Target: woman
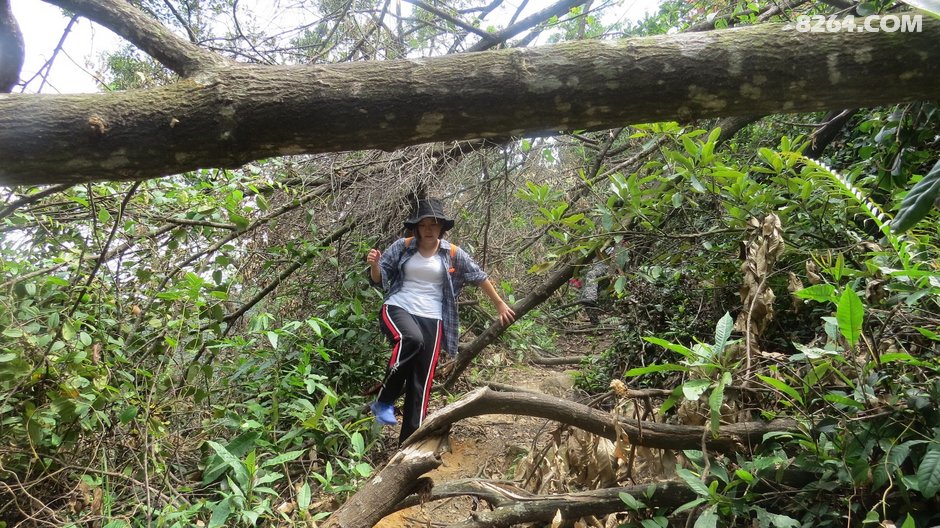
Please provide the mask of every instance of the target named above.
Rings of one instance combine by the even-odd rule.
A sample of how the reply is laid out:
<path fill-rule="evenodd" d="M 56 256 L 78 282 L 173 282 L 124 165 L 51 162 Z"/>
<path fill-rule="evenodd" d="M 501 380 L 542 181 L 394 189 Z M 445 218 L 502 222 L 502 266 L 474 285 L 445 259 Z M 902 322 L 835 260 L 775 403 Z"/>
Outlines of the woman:
<path fill-rule="evenodd" d="M 436 199 L 424 199 L 417 202 L 414 215 L 403 223 L 415 236 L 397 240 L 384 253 L 372 248 L 367 255 L 372 283 L 383 287 L 387 293 L 381 310 L 380 327 L 393 346 L 387 374 L 377 398 L 370 406 L 379 423 L 392 426 L 397 423 L 394 413 L 394 402 L 404 393 L 403 421 L 400 436 L 401 443 L 419 427 L 426 415 L 436 365 L 442 345 L 452 356 L 457 354 L 458 326 L 456 297 L 465 283 L 471 283 L 481 287 L 497 309 L 501 323 L 508 326 L 514 319 L 515 313 L 501 298 L 485 273 L 467 253 L 443 239 L 443 234 L 454 226 L 454 221 L 445 215 L 441 202 Z"/>

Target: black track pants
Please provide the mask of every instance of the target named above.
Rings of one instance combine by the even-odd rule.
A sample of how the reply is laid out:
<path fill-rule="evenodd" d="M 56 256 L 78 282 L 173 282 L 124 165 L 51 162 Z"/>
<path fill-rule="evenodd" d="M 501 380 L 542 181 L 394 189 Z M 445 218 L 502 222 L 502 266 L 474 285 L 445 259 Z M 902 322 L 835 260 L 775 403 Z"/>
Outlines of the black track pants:
<path fill-rule="evenodd" d="M 442 343 L 442 320 L 415 316 L 400 307 L 382 305 L 380 327 L 393 346 L 387 374 L 377 398 L 381 403 L 394 404 L 400 395 L 404 392 L 403 421 L 400 434 L 401 443 L 419 427 L 426 415 L 434 375 Z"/>

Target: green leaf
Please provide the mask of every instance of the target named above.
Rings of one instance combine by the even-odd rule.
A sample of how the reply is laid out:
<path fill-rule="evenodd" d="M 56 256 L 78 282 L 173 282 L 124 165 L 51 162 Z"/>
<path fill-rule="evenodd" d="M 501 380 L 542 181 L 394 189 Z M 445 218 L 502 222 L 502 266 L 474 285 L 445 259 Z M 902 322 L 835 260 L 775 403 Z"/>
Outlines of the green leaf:
<path fill-rule="evenodd" d="M 0 363 L 3 363 L 12 361 L 16 359 L 17 359 L 17 354 L 14 352 L 8 352 L 6 353 L 0 353 Z"/>
<path fill-rule="evenodd" d="M 886 363 L 898 361 L 903 362 L 909 362 L 914 360 L 913 356 L 907 353 L 902 353 L 887 353 L 880 356 L 881 363 Z"/>
<path fill-rule="evenodd" d="M 261 466 L 266 468 L 269 467 L 282 464 L 286 462 L 292 461 L 302 456 L 305 451 L 303 450 L 297 450 L 284 453 L 264 462 Z"/>
<path fill-rule="evenodd" d="M 747 483 L 751 483 L 755 480 L 753 474 L 746 470 L 742 469 L 735 470 L 735 475 L 742 480 Z"/>
<path fill-rule="evenodd" d="M 912 516 L 908 513 L 905 520 L 902 525 L 901 528 L 917 528 L 916 523 L 916 522 Z"/>
<path fill-rule="evenodd" d="M 646 505 L 628 493 L 620 492 L 619 496 L 626 506 L 632 510 L 637 511 L 646 508 Z"/>
<path fill-rule="evenodd" d="M 717 435 L 720 426 L 721 410 L 721 406 L 723 402 L 723 395 L 725 387 L 731 384 L 732 380 L 730 372 L 726 371 L 716 387 L 709 396 L 710 420 L 710 427 L 713 435 Z"/>
<path fill-rule="evenodd" d="M 18 328 L 7 328 L 3 330 L 2 335 L 12 338 L 21 338 L 24 334 L 22 330 Z"/>
<path fill-rule="evenodd" d="M 859 409 L 865 407 L 862 403 L 843 395 L 835 393 L 829 393 L 824 396 L 825 400 L 833 403 L 850 407 L 859 408 Z"/>
<path fill-rule="evenodd" d="M 693 352 L 688 348 L 682 345 L 672 343 L 656 337 L 644 337 L 643 339 L 648 342 L 658 345 L 678 353 L 684 357 L 689 358 L 693 357 Z"/>
<path fill-rule="evenodd" d="M 297 498 L 297 504 L 301 511 L 305 511 L 309 508 L 312 496 L 310 487 L 308 482 L 305 482 L 298 491 Z"/>
<path fill-rule="evenodd" d="M 277 472 L 269 472 L 260 477 L 256 479 L 255 484 L 254 491 L 260 491 L 259 486 L 270 483 L 275 482 L 283 478 L 285 476 L 281 473 Z"/>
<path fill-rule="evenodd" d="M 358 454 L 364 454 L 365 450 L 365 445 L 364 440 L 361 433 L 357 431 L 351 435 L 350 440 L 353 449 L 353 453 Z"/>
<path fill-rule="evenodd" d="M 369 477 L 372 473 L 373 469 L 371 465 L 367 463 L 363 462 L 355 466 L 356 471 L 360 476 L 365 477 Z"/>
<path fill-rule="evenodd" d="M 704 503 L 708 502 L 708 498 L 700 497 L 699 498 L 684 504 L 680 506 L 672 512 L 673 515 L 677 515 L 685 511 L 695 508 Z"/>
<path fill-rule="evenodd" d="M 127 424 L 134 420 L 138 414 L 139 408 L 133 405 L 129 405 L 123 409 L 119 416 L 119 421 L 123 424 Z"/>
<path fill-rule="evenodd" d="M 651 519 L 645 519 L 641 520 L 641 526 L 644 528 L 668 528 L 668 520 L 664 517 L 658 516 Z"/>
<path fill-rule="evenodd" d="M 852 289 L 847 287 L 843 292 L 837 306 L 836 317 L 841 334 L 845 337 L 851 347 L 853 347 L 857 344 L 861 334 L 864 312 L 864 307 L 859 297 Z"/>
<path fill-rule="evenodd" d="M 711 493 L 708 488 L 699 477 L 699 476 L 684 468 L 676 468 L 676 474 L 684 480 L 695 493 L 703 497 L 710 497 Z"/>
<path fill-rule="evenodd" d="M 277 333 L 273 331 L 267 331 L 266 335 L 272 347 L 272 348 L 277 349 L 278 345 L 278 341 L 279 337 Z"/>
<path fill-rule="evenodd" d="M 926 328 L 920 327 L 915 327 L 916 330 L 929 339 L 936 341 L 940 341 L 940 335 Z"/>
<path fill-rule="evenodd" d="M 940 191 L 940 161 L 938 161 L 927 175 L 912 187 L 902 202 L 898 214 L 891 223 L 891 230 L 896 233 L 902 233 L 909 229 L 926 216 L 934 206 L 935 201 Z"/>
<path fill-rule="evenodd" d="M 249 481 L 247 472 L 243 463 L 234 455 L 223 446 L 213 441 L 207 441 L 206 443 L 214 450 L 219 457 L 227 466 L 233 470 L 237 482 L 244 487 Z"/>
<path fill-rule="evenodd" d="M 687 371 L 689 368 L 675 364 L 667 363 L 665 364 L 658 364 L 645 367 L 640 367 L 632 369 L 626 372 L 625 376 L 637 376 L 650 373 L 668 371 Z"/>
<path fill-rule="evenodd" d="M 691 139 L 687 136 L 682 136 L 681 138 L 685 151 L 692 157 L 697 157 L 700 151 L 698 145 Z"/>
<path fill-rule="evenodd" d="M 231 513 L 231 505 L 229 500 L 226 499 L 221 501 L 213 508 L 209 523 L 207 528 L 218 528 L 224 526 Z"/>
<path fill-rule="evenodd" d="M 229 219 L 236 227 L 239 231 L 243 230 L 247 228 L 249 224 L 249 220 L 245 217 L 235 213 L 229 212 Z"/>
<path fill-rule="evenodd" d="M 90 346 L 92 344 L 92 340 L 91 336 L 87 333 L 83 331 L 79 333 L 79 340 L 82 344 L 86 346 Z"/>
<path fill-rule="evenodd" d="M 699 379 L 695 379 L 687 382 L 682 385 L 682 391 L 685 398 L 691 401 L 697 401 L 704 392 L 708 389 L 711 384 L 711 380 Z"/>
<path fill-rule="evenodd" d="M 801 524 L 797 521 L 785 515 L 774 514 L 769 512 L 763 508 L 756 506 L 751 508 L 756 512 L 758 522 L 761 527 L 792 528 L 800 528 Z"/>
<path fill-rule="evenodd" d="M 100 208 L 98 212 L 98 221 L 103 224 L 107 223 L 111 220 L 111 216 L 109 212 L 104 208 Z"/>
<path fill-rule="evenodd" d="M 924 497 L 930 499 L 940 490 L 940 446 L 934 445 L 928 450 L 917 469 L 916 476 L 920 491 Z"/>
<path fill-rule="evenodd" d="M 716 356 L 721 354 L 726 346 L 734 327 L 734 321 L 728 312 L 726 312 L 716 325 L 715 334 L 715 339 L 713 347 L 713 352 Z"/>
<path fill-rule="evenodd" d="M 817 284 L 802 289 L 795 292 L 794 295 L 802 299 L 806 299 L 821 302 L 835 301 L 835 286 L 828 284 Z"/>
<path fill-rule="evenodd" d="M 717 527 L 719 518 L 716 511 L 717 509 L 717 505 L 713 505 L 702 512 L 694 524 L 692 528 L 713 528 Z"/>

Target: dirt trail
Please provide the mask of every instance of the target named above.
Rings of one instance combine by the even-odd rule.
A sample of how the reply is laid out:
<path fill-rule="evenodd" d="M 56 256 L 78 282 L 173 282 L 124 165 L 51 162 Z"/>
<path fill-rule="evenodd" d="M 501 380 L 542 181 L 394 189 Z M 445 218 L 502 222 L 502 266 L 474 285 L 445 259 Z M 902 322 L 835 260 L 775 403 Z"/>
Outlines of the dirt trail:
<path fill-rule="evenodd" d="M 450 452 L 443 453 L 441 466 L 426 475 L 436 482 L 445 482 L 462 478 L 507 478 L 516 462 L 533 448 L 532 444 L 545 436 L 547 420 L 515 415 L 484 415 L 461 421 L 452 428 L 450 440 Z M 557 396 L 566 397 L 572 395 L 574 376 L 562 366 L 546 367 L 529 364 L 516 364 L 499 368 L 489 381 L 547 393 Z M 473 498 L 459 497 L 405 509 L 388 516 L 377 524 L 378 528 L 445 526 L 467 519 L 474 508 Z M 582 337 L 559 346 L 559 350 L 564 350 L 572 356 L 591 352 L 592 347 L 585 344 Z M 442 407 L 444 403 L 439 396 L 431 406 Z"/>

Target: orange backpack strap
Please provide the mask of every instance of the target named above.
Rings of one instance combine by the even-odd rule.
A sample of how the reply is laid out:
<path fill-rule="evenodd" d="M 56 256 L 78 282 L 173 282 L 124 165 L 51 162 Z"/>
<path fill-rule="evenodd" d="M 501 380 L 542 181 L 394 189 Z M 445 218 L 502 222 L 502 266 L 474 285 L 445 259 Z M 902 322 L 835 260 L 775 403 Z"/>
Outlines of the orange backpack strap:
<path fill-rule="evenodd" d="M 456 272 L 456 268 L 455 257 L 457 252 L 458 246 L 454 244 L 450 244 L 450 258 L 451 266 L 448 273 L 454 274 Z"/>

